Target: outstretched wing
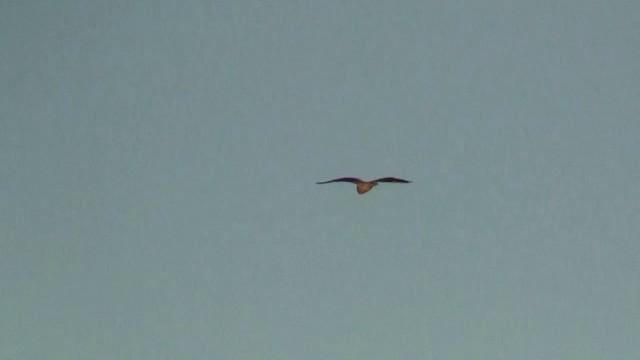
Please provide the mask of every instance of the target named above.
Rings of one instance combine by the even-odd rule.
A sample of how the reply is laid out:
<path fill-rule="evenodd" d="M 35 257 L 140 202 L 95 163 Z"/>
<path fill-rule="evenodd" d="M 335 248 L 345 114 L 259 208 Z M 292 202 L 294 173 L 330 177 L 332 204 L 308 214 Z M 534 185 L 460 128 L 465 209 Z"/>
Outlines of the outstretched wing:
<path fill-rule="evenodd" d="M 383 177 L 385 178 L 381 178 L 374 181 L 376 182 L 380 182 L 397 183 L 409 183 L 412 181 L 409 181 L 402 179 L 391 177 Z"/>
<path fill-rule="evenodd" d="M 322 182 L 318 182 L 315 184 L 325 184 L 335 182 L 348 182 L 356 184 L 360 183 L 364 182 L 363 181 L 357 178 L 349 177 L 342 177 L 344 178 L 339 178 L 327 181 Z"/>

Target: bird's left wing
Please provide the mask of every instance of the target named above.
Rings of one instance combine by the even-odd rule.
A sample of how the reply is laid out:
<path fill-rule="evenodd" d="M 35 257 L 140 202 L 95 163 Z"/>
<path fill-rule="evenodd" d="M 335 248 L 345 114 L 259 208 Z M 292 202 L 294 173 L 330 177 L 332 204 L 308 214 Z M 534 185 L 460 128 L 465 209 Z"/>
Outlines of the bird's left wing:
<path fill-rule="evenodd" d="M 383 177 L 385 178 L 381 178 L 374 181 L 379 182 L 398 183 L 409 183 L 412 181 L 408 181 L 406 180 L 393 177 Z"/>

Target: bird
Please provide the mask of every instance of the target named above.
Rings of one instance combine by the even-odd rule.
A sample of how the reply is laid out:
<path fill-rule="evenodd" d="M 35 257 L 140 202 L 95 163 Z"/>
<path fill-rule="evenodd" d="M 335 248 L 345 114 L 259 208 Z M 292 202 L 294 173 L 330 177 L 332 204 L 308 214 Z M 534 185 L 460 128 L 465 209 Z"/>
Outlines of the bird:
<path fill-rule="evenodd" d="M 370 181 L 364 181 L 360 179 L 352 177 L 343 177 L 335 179 L 322 182 L 316 182 L 316 184 L 324 184 L 336 182 L 347 182 L 355 184 L 357 192 L 360 195 L 365 194 L 380 183 L 386 182 L 389 183 L 412 183 L 406 180 L 393 177 L 385 177 Z"/>

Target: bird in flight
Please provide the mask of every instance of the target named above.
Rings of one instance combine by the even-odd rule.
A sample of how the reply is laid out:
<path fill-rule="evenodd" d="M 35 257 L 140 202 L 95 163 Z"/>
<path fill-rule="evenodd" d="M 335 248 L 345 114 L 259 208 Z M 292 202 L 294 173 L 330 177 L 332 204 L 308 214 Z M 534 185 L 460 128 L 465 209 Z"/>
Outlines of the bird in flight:
<path fill-rule="evenodd" d="M 361 195 L 371 190 L 375 186 L 379 183 L 387 182 L 388 183 L 408 183 L 412 182 L 407 180 L 391 177 L 385 177 L 370 181 L 364 181 L 360 179 L 351 177 L 344 177 L 322 182 L 318 182 L 315 184 L 324 184 L 336 182 L 347 182 L 355 184 L 357 192 Z"/>

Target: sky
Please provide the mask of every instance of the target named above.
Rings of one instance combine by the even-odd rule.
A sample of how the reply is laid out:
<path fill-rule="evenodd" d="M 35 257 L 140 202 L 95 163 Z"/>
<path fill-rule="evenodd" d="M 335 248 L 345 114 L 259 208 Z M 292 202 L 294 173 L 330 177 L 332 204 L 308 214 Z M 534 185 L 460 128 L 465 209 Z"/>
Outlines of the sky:
<path fill-rule="evenodd" d="M 249 0 L 7 1 L 0 4 L 0 263 L 0 349 L 5 359 L 638 359 L 640 332 L 640 65 L 640 1 L 253 1 Z M 383 184 L 360 196 L 351 183 L 314 184 L 344 175 L 372 179 L 390 175 L 411 180 L 411 184 Z"/>

